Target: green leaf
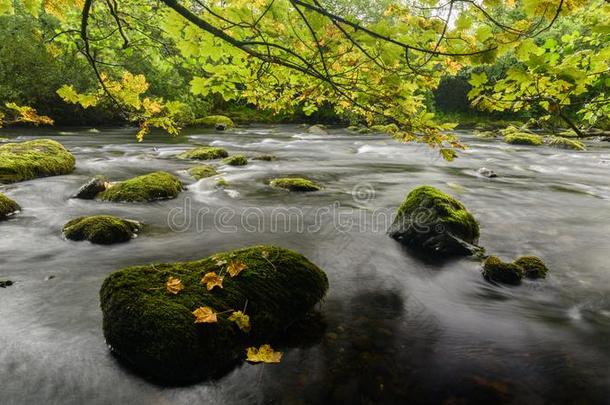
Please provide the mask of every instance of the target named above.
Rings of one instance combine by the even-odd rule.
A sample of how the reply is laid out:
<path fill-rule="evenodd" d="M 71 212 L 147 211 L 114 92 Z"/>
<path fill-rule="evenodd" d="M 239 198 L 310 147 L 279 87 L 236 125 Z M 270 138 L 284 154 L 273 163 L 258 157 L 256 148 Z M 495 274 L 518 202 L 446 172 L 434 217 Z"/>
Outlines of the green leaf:
<path fill-rule="evenodd" d="M 474 87 L 479 87 L 486 83 L 487 83 L 488 79 L 487 75 L 484 71 L 480 73 L 472 73 L 471 78 L 468 82 Z"/>

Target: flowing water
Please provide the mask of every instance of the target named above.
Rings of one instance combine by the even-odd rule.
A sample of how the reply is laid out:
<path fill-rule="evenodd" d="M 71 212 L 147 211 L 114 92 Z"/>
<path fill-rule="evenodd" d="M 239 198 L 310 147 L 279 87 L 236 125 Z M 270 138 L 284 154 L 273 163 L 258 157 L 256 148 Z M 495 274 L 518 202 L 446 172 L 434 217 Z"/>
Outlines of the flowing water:
<path fill-rule="evenodd" d="M 43 136 L 59 140 L 75 154 L 78 166 L 72 174 L 2 186 L 0 190 L 21 204 L 23 212 L 0 225 L 0 279 L 12 279 L 16 284 L 0 291 L 0 404 L 205 404 L 440 403 L 451 404 L 489 402 L 523 404 L 576 403 L 608 403 L 610 376 L 610 143 L 589 141 L 587 152 L 515 146 L 462 134 L 469 147 L 454 163 L 444 162 L 424 146 L 399 144 L 384 136 L 354 136 L 336 129 L 327 136 L 313 136 L 299 126 L 248 127 L 225 133 L 190 130 L 177 139 L 154 133 L 142 143 L 135 143 L 133 129 L 3 131 L 0 135 L 20 141 Z M 184 387 L 161 387 L 128 372 L 109 352 L 102 335 L 98 293 L 103 279 L 112 271 L 129 265 L 203 258 L 215 252 L 261 243 L 280 245 L 302 253 L 328 273 L 331 288 L 320 308 L 326 327 L 306 344 L 279 347 L 285 353 L 280 365 L 255 366 L 244 363 L 221 378 Z M 414 256 L 384 234 L 394 212 L 409 190 L 421 184 L 431 184 L 459 198 L 481 223 L 481 246 L 508 261 L 526 253 L 541 256 L 552 270 L 545 281 L 527 281 L 517 287 L 495 286 L 482 279 L 479 262 L 471 257 L 434 262 Z M 177 199 L 145 204 L 118 204 L 69 199 L 82 183 L 97 173 L 119 180 L 156 170 L 166 170 L 179 175 L 188 188 Z M 63 240 L 61 228 L 70 218 L 104 212 L 145 222 L 145 231 L 130 243 L 108 247 Z M 249 155 L 276 154 L 277 162 L 252 161 L 245 167 L 218 166 L 229 187 L 215 188 L 216 177 L 195 181 L 184 171 L 195 163 L 175 159 L 176 154 L 196 144 L 209 144 Z M 302 174 L 325 185 L 322 192 L 303 194 L 273 190 L 266 183 L 271 177 Z M 478 167 L 492 168 L 500 176 L 493 179 L 476 176 Z"/>

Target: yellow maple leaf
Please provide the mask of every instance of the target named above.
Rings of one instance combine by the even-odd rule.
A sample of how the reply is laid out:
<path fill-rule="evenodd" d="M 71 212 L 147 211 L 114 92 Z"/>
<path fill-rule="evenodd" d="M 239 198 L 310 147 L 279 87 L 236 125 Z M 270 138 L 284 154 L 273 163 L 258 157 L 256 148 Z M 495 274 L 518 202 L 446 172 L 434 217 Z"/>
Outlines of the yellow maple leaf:
<path fill-rule="evenodd" d="M 210 290 L 217 286 L 221 288 L 223 288 L 223 281 L 224 277 L 220 276 L 215 272 L 209 272 L 204 275 L 204 276 L 201 281 L 202 284 L 206 284 L 207 289 Z"/>
<path fill-rule="evenodd" d="M 217 323 L 217 315 L 212 308 L 208 307 L 200 307 L 192 312 L 196 318 L 194 323 Z"/>
<path fill-rule="evenodd" d="M 244 263 L 240 261 L 231 261 L 231 262 L 227 268 L 227 270 L 231 277 L 235 277 L 244 270 L 247 269 L 247 265 Z"/>
<path fill-rule="evenodd" d="M 251 347 L 247 348 L 246 355 L 247 353 L 247 361 L 257 363 L 261 362 L 266 363 L 279 363 L 282 357 L 282 352 L 276 352 L 272 349 L 270 345 L 265 344 L 259 347 L 261 348 Z"/>
<path fill-rule="evenodd" d="M 172 294 L 177 294 L 182 290 L 184 289 L 184 286 L 179 278 L 177 278 L 170 276 L 167 281 L 166 284 L 166 291 Z"/>
<path fill-rule="evenodd" d="M 250 331 L 251 327 L 250 320 L 249 316 L 245 314 L 241 311 L 235 311 L 229 316 L 228 320 L 236 323 L 240 330 L 241 330 L 247 333 Z"/>

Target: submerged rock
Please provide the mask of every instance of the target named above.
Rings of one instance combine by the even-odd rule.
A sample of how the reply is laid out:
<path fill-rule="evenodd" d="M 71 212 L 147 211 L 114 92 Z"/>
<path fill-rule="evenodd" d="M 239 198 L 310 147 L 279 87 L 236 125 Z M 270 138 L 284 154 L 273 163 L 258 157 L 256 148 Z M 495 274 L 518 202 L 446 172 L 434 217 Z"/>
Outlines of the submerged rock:
<path fill-rule="evenodd" d="M 115 184 L 102 193 L 98 194 L 98 198 L 105 201 L 124 202 L 143 202 L 176 198 L 182 190 L 182 185 L 178 178 L 171 174 L 166 172 L 154 172 L 149 174 L 140 176 Z"/>
<path fill-rule="evenodd" d="M 513 264 L 519 266 L 523 271 L 524 277 L 532 279 L 545 278 L 547 273 L 548 273 L 548 269 L 543 261 L 539 258 L 535 256 L 523 256 L 514 261 Z"/>
<path fill-rule="evenodd" d="M 306 192 L 319 191 L 322 187 L 310 179 L 300 178 L 294 177 L 296 178 L 277 178 L 270 181 L 270 184 L 272 187 L 279 188 L 291 191 L 302 192 Z"/>
<path fill-rule="evenodd" d="M 21 208 L 16 202 L 11 199 L 7 197 L 2 193 L 0 193 L 0 220 L 3 220 L 13 215 L 21 210 Z"/>
<path fill-rule="evenodd" d="M 192 123 L 192 125 L 206 127 L 215 128 L 218 130 L 225 130 L 229 128 L 234 128 L 235 126 L 234 122 L 228 117 L 221 115 L 212 115 L 201 118 L 195 119 Z"/>
<path fill-rule="evenodd" d="M 66 223 L 63 229 L 64 236 L 68 239 L 76 241 L 81 241 L 86 240 L 92 243 L 105 245 L 126 242 L 133 238 L 141 228 L 141 224 L 137 221 L 127 220 L 112 216 L 99 215 L 97 216 L 86 216 L 77 218 Z"/>
<path fill-rule="evenodd" d="M 228 152 L 224 148 L 214 147 L 199 147 L 182 153 L 178 155 L 178 158 L 186 159 L 205 160 L 211 160 L 216 159 L 225 158 L 229 156 Z"/>
<path fill-rule="evenodd" d="M 0 145 L 0 183 L 9 183 L 22 181 L 36 178 L 67 174 L 73 171 L 75 166 L 75 159 L 73 155 L 59 143 L 53 140 L 47 139 L 39 139 L 18 143 L 8 143 Z"/>
<path fill-rule="evenodd" d="M 524 274 L 523 269 L 519 266 L 513 263 L 508 263 L 502 262 L 497 256 L 489 256 L 485 261 L 483 265 L 483 275 L 487 280 L 507 284 L 516 285 L 520 284 Z"/>
<path fill-rule="evenodd" d="M 13 281 L 9 280 L 0 280 L 0 288 L 6 288 L 13 285 L 14 283 Z"/>
<path fill-rule="evenodd" d="M 248 160 L 246 156 L 237 154 L 239 155 L 234 155 L 227 158 L 223 160 L 223 163 L 228 165 L 235 166 L 243 166 L 248 164 Z"/>
<path fill-rule="evenodd" d="M 479 226 L 475 219 L 459 201 L 435 188 L 428 186 L 420 186 L 410 192 L 405 200 L 399 208 L 395 219 L 388 232 L 390 236 L 408 247 L 428 253 L 444 255 L 470 255 L 479 249 L 476 245 L 479 235 Z"/>
<path fill-rule="evenodd" d="M 277 160 L 277 157 L 274 155 L 260 155 L 252 158 L 253 160 L 268 161 L 273 161 Z"/>
<path fill-rule="evenodd" d="M 93 199 L 100 193 L 111 187 L 110 180 L 106 177 L 102 175 L 99 175 L 94 177 L 82 186 L 79 189 L 72 197 L 78 199 Z"/>
<path fill-rule="evenodd" d="M 479 169 L 478 168 L 477 173 L 480 175 L 484 177 L 490 178 L 494 178 L 498 176 L 497 175 L 493 170 L 483 167 Z"/>
<path fill-rule="evenodd" d="M 229 252 L 219 253 L 199 261 L 130 267 L 113 273 L 106 278 L 100 290 L 104 335 L 112 351 L 126 364 L 136 371 L 159 382 L 170 383 L 192 382 L 224 372 L 245 357 L 245 348 L 277 337 L 295 322 L 299 322 L 324 296 L 328 288 L 328 280 L 326 274 L 302 255 L 286 249 L 270 246 L 256 246 Z M 228 320 L 234 311 L 244 311 L 249 318 L 250 327 L 244 330 L 235 322 Z M 222 287 L 209 288 L 201 280 L 211 273 L 222 278 Z M 214 315 L 197 323 L 198 318 L 193 312 L 199 309 L 203 312 L 212 311 Z M 238 268 L 242 270 L 232 278 L 227 272 Z"/>
<path fill-rule="evenodd" d="M 581 141 L 570 139 L 564 137 L 558 136 L 553 136 L 548 139 L 548 144 L 554 147 L 567 149 L 578 150 L 586 150 L 585 145 Z"/>
<path fill-rule="evenodd" d="M 312 125 L 308 130 L 309 133 L 315 135 L 328 135 L 328 133 L 323 125 Z"/>
<path fill-rule="evenodd" d="M 193 167 L 188 170 L 188 173 L 197 180 L 198 180 L 216 175 L 217 173 L 216 169 L 213 166 L 209 165 L 199 165 L 194 167 Z"/>
<path fill-rule="evenodd" d="M 504 141 L 509 144 L 528 145 L 538 146 L 543 144 L 543 138 L 539 135 L 522 132 L 516 132 L 514 133 L 510 133 L 504 136 Z"/>

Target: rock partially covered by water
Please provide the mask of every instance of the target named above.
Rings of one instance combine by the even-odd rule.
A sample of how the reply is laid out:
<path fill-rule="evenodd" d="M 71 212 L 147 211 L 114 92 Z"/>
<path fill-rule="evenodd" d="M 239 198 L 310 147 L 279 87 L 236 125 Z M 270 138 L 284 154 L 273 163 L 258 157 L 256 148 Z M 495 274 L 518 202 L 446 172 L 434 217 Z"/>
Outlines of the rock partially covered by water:
<path fill-rule="evenodd" d="M 15 283 L 13 281 L 9 280 L 0 280 L 0 288 L 6 288 L 11 286 Z"/>
<path fill-rule="evenodd" d="M 253 160 L 268 161 L 273 161 L 277 160 L 277 156 L 273 155 L 260 155 L 252 158 Z"/>
<path fill-rule="evenodd" d="M 78 199 L 93 199 L 100 193 L 111 187 L 110 180 L 106 177 L 102 175 L 97 175 L 89 180 L 89 181 L 79 188 L 79 190 L 71 197 Z"/>
<path fill-rule="evenodd" d="M 198 180 L 216 175 L 217 173 L 216 169 L 213 166 L 209 165 L 200 165 L 192 167 L 188 171 L 188 173 L 196 179 Z"/>
<path fill-rule="evenodd" d="M 448 255 L 471 255 L 478 249 L 477 245 L 479 234 L 479 226 L 475 219 L 459 201 L 431 186 L 420 186 L 410 192 L 405 200 L 399 208 L 395 220 L 388 231 L 388 235 L 409 247 L 429 254 Z"/>
<path fill-rule="evenodd" d="M 553 136 L 548 139 L 548 145 L 559 148 L 577 150 L 585 150 L 586 148 L 584 144 L 580 141 L 566 138 L 561 136 Z"/>
<path fill-rule="evenodd" d="M 481 176 L 489 178 L 493 178 L 497 177 L 497 175 L 493 170 L 483 167 L 479 169 L 478 168 L 477 173 Z"/>
<path fill-rule="evenodd" d="M 509 144 L 528 145 L 538 146 L 543 144 L 543 138 L 539 135 L 522 132 L 516 132 L 514 133 L 510 133 L 504 136 L 504 141 Z"/>
<path fill-rule="evenodd" d="M 502 262 L 497 256 L 489 256 L 485 261 L 483 265 L 483 275 L 487 280 L 507 284 L 516 285 L 520 284 L 524 274 L 523 268 L 513 263 L 508 263 Z"/>
<path fill-rule="evenodd" d="M 212 115 L 201 118 L 195 119 L 191 125 L 198 126 L 214 128 L 221 131 L 231 128 L 235 128 L 235 125 L 231 118 L 221 115 Z"/>
<path fill-rule="evenodd" d="M 0 145 L 0 183 L 9 183 L 22 181 L 36 178 L 67 174 L 73 171 L 75 166 L 75 159 L 73 155 L 59 143 L 53 140 L 47 139 L 39 139 L 30 141 L 18 143 L 8 143 Z"/>
<path fill-rule="evenodd" d="M 16 202 L 11 199 L 7 197 L 2 193 L 0 193 L 0 220 L 3 220 L 13 215 L 21 210 L 21 208 Z"/>
<path fill-rule="evenodd" d="M 270 181 L 270 185 L 273 187 L 298 192 L 307 192 L 318 191 L 322 188 L 320 185 L 311 180 L 303 178 L 293 177 L 295 178 L 277 178 Z"/>
<path fill-rule="evenodd" d="M 182 153 L 177 156 L 183 159 L 208 160 L 216 159 L 225 158 L 229 156 L 228 152 L 224 148 L 214 147 L 199 147 Z"/>
<path fill-rule="evenodd" d="M 160 171 L 137 177 L 115 184 L 102 193 L 98 194 L 98 198 L 105 201 L 124 202 L 146 202 L 164 199 L 169 199 L 176 198 L 182 190 L 182 185 L 178 178 L 169 173 Z"/>
<path fill-rule="evenodd" d="M 126 242 L 134 238 L 141 228 L 141 224 L 137 221 L 127 220 L 112 216 L 100 215 L 98 216 L 85 216 L 74 219 L 65 224 L 63 230 L 64 236 L 68 239 L 76 241 L 82 241 L 86 240 L 92 243 L 106 245 Z"/>
<path fill-rule="evenodd" d="M 328 135 L 328 133 L 323 125 L 318 125 L 320 124 L 316 125 L 313 125 L 307 129 L 310 134 L 317 135 Z"/>
<path fill-rule="evenodd" d="M 328 288 L 327 276 L 322 270 L 298 253 L 274 246 L 257 246 L 214 255 L 199 261 L 131 267 L 115 272 L 106 278 L 100 292 L 104 335 L 112 351 L 135 371 L 160 382 L 171 383 L 192 382 L 224 372 L 245 357 L 245 348 L 277 337 L 293 323 L 298 322 L 322 299 Z M 249 318 L 250 327 L 241 329 L 237 323 L 230 320 L 233 311 L 244 311 Z M 207 281 L 201 280 L 207 275 L 222 277 L 222 286 L 208 290 Z M 208 316 L 202 319 L 195 315 L 195 311 Z"/>
<path fill-rule="evenodd" d="M 523 271 L 524 276 L 527 278 L 534 279 L 545 278 L 547 273 L 548 273 L 548 269 L 543 261 L 539 258 L 535 256 L 523 256 L 512 263 L 520 267 Z"/>
<path fill-rule="evenodd" d="M 228 165 L 235 166 L 244 166 L 248 164 L 248 160 L 246 156 L 245 155 L 237 154 L 239 155 L 234 155 L 224 159 L 223 163 Z"/>

